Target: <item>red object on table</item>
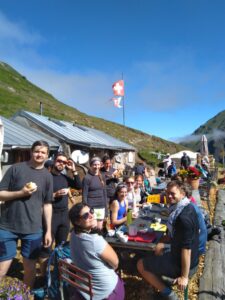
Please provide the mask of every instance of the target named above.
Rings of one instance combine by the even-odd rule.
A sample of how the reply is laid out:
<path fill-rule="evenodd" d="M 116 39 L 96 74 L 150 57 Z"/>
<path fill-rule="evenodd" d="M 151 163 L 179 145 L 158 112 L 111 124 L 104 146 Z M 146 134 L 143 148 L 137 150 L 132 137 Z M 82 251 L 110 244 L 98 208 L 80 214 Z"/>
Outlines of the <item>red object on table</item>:
<path fill-rule="evenodd" d="M 129 236 L 128 234 L 128 241 L 142 242 L 149 243 L 153 242 L 156 238 L 156 234 L 154 232 L 152 233 L 147 233 L 149 232 L 146 233 L 138 232 L 136 236 Z"/>

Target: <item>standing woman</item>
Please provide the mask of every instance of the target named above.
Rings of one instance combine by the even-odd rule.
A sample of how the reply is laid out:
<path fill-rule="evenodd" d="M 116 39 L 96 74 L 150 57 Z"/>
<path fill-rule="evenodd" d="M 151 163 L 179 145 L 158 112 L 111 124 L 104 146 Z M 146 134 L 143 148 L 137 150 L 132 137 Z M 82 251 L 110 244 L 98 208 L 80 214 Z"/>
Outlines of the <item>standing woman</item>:
<path fill-rule="evenodd" d="M 102 174 L 105 176 L 106 184 L 106 189 L 108 201 L 113 200 L 114 200 L 114 198 L 117 182 L 118 184 L 118 177 L 117 179 L 118 174 L 118 170 L 112 167 L 112 163 L 110 157 L 108 156 L 104 156 L 102 160 L 103 164 L 103 166 L 101 169 Z"/>
<path fill-rule="evenodd" d="M 86 176 L 84 177 L 82 185 L 83 185 L 82 200 L 83 203 L 86 204 L 94 209 L 95 216 L 97 220 L 97 225 L 98 229 L 102 229 L 103 227 L 103 221 L 107 215 L 108 214 L 107 209 L 107 200 L 105 180 L 104 176 L 102 175 L 100 171 L 101 165 L 101 159 L 98 157 L 93 157 L 90 162 L 90 168 Z"/>
<path fill-rule="evenodd" d="M 125 223 L 127 220 L 128 200 L 126 199 L 127 195 L 127 186 L 124 184 L 119 184 L 117 187 L 115 194 L 114 200 L 111 202 L 110 206 L 111 220 L 111 224 L 115 226 L 118 226 Z"/>
<path fill-rule="evenodd" d="M 95 221 L 92 209 L 88 206 L 82 203 L 77 203 L 69 210 L 69 217 L 74 229 L 71 235 L 70 247 L 71 251 L 71 257 L 76 266 L 84 270 L 92 275 L 93 293 L 93 300 L 123 300 L 125 295 L 124 286 L 122 281 L 115 271 L 117 269 L 119 261 L 117 255 L 111 246 L 107 243 L 103 237 L 98 234 L 93 232 L 93 228 L 95 225 Z M 89 299 L 89 296 L 81 291 L 83 297 L 79 298 L 79 293 L 75 292 L 72 299 Z"/>

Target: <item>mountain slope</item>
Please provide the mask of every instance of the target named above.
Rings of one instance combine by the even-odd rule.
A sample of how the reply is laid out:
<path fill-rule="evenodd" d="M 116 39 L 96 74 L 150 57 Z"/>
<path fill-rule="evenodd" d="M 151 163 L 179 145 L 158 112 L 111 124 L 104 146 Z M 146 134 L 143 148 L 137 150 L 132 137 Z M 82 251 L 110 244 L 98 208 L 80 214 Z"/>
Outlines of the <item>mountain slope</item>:
<path fill-rule="evenodd" d="M 183 143 L 181 143 L 182 145 L 190 148 L 196 151 L 200 151 L 200 147 L 201 135 L 205 134 L 207 137 L 208 141 L 209 153 L 214 155 L 217 161 L 222 161 L 224 155 L 225 141 L 225 110 L 223 111 L 222 111 L 195 130 L 192 135 L 193 139 L 196 137 L 198 137 L 198 139 L 196 138 L 197 142 Z"/>
<path fill-rule="evenodd" d="M 127 127 L 99 118 L 87 115 L 70 106 L 64 104 L 53 97 L 53 96 L 39 88 L 27 80 L 26 77 L 20 74 L 10 66 L 0 61 L 0 115 L 2 115 L 9 118 L 19 110 L 22 109 L 37 113 L 40 111 L 39 106 L 41 100 L 43 107 L 43 114 L 55 118 L 74 122 L 78 124 L 83 125 L 101 130 L 136 147 L 141 156 L 148 161 L 152 156 L 149 152 L 160 152 L 164 153 L 168 152 L 173 153 L 183 149 L 183 146 L 167 141 L 155 136 L 149 135 L 143 132 Z"/>

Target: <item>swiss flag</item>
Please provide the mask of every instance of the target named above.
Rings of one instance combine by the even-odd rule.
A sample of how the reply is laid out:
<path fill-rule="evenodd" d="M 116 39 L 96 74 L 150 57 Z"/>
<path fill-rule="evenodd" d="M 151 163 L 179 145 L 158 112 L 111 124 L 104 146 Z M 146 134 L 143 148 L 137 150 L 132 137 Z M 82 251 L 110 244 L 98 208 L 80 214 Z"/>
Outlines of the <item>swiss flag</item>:
<path fill-rule="evenodd" d="M 113 92 L 115 96 L 124 96 L 124 81 L 122 80 L 120 80 L 116 82 L 112 85 Z"/>

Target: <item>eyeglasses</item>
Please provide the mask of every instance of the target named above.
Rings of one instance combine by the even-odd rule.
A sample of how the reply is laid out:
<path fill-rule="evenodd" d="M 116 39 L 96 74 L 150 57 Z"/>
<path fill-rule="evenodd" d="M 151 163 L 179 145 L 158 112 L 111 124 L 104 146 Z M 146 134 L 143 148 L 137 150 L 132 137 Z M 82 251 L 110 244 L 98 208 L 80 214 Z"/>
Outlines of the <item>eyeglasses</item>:
<path fill-rule="evenodd" d="M 127 182 L 127 184 L 134 184 L 134 182 Z"/>
<path fill-rule="evenodd" d="M 57 158 L 56 162 L 62 164 L 66 165 L 67 163 L 67 161 L 58 159 Z"/>
<path fill-rule="evenodd" d="M 86 221 L 87 220 L 88 220 L 90 214 L 93 215 L 94 213 L 94 209 L 92 208 L 90 208 L 89 212 L 87 212 L 80 216 L 80 218 L 81 218 Z"/>

